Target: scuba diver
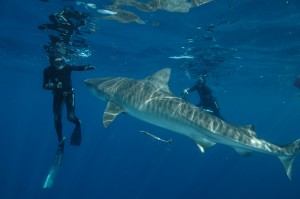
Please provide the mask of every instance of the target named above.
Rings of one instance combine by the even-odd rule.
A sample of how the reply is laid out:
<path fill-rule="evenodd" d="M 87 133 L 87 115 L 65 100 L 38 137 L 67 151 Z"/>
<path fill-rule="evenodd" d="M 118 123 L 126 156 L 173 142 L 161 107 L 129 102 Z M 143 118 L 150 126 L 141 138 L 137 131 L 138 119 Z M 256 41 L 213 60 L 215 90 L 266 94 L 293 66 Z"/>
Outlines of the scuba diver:
<path fill-rule="evenodd" d="M 197 91 L 199 95 L 200 101 L 198 105 L 197 103 L 197 106 L 202 108 L 207 111 L 220 118 L 223 119 L 220 114 L 219 107 L 215 98 L 212 94 L 212 90 L 206 85 L 206 81 L 203 76 L 200 76 L 197 81 L 195 85 L 190 88 L 184 89 L 184 90 L 181 95 L 183 96 L 183 99 L 188 100 L 189 91 L 190 92 Z"/>
<path fill-rule="evenodd" d="M 92 70 L 96 68 L 90 65 L 74 66 L 68 65 L 65 61 L 64 57 L 60 56 L 50 56 L 50 66 L 44 69 L 43 88 L 49 90 L 53 90 L 53 107 L 55 127 L 58 138 L 59 146 L 64 144 L 64 139 L 62 132 L 62 124 L 61 120 L 62 110 L 64 103 L 66 104 L 67 112 L 67 116 L 68 120 L 76 125 L 71 137 L 71 142 L 69 144 L 79 146 L 81 142 L 81 130 L 80 121 L 75 115 L 75 96 L 73 86 L 72 88 L 71 73 L 73 71 L 81 71 Z"/>
<path fill-rule="evenodd" d="M 294 81 L 294 86 L 300 89 L 300 75 L 296 76 L 296 77 Z"/>

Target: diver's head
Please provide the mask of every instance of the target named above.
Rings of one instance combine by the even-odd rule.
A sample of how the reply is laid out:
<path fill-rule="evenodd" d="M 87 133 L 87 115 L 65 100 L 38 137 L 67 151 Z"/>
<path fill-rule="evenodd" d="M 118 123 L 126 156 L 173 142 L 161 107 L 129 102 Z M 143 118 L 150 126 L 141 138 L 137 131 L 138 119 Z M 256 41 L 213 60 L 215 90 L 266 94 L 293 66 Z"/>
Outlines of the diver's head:
<path fill-rule="evenodd" d="M 60 56 L 58 57 L 53 58 L 52 63 L 52 64 L 57 70 L 61 70 L 65 67 L 66 63 L 64 57 Z"/>
<path fill-rule="evenodd" d="M 197 84 L 199 88 L 203 88 L 205 86 L 206 82 L 206 81 L 203 75 L 200 75 L 197 80 Z"/>

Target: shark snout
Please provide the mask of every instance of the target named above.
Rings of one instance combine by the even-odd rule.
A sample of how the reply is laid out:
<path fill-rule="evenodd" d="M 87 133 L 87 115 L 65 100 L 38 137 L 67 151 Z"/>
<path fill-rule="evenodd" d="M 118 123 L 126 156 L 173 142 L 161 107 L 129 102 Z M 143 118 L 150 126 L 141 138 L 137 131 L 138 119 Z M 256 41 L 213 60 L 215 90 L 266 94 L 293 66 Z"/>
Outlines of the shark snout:
<path fill-rule="evenodd" d="M 90 78 L 92 79 L 88 79 L 84 80 L 84 84 L 89 88 L 93 88 L 96 87 L 97 83 L 96 84 L 96 79 L 94 78 Z"/>
<path fill-rule="evenodd" d="M 91 84 L 91 83 L 90 79 L 86 79 L 85 81 L 84 79 L 84 84 L 89 87 Z"/>
<path fill-rule="evenodd" d="M 102 91 L 102 87 L 101 85 L 108 80 L 105 78 L 92 78 L 84 80 L 84 83 L 90 92 L 96 96 L 100 99 L 102 100 L 106 100 L 104 96 L 103 89 Z"/>
<path fill-rule="evenodd" d="M 97 86 L 98 88 L 100 84 L 101 85 L 115 78 L 92 78 L 84 80 L 85 85 L 90 88 L 93 87 L 97 88 Z M 112 83 L 114 83 L 113 81 Z"/>

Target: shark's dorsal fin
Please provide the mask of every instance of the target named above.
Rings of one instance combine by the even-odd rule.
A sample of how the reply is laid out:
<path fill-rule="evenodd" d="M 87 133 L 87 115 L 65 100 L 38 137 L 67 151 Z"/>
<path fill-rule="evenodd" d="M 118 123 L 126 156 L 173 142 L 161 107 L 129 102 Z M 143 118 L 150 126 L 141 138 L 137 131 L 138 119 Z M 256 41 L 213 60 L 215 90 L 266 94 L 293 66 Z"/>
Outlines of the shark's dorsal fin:
<path fill-rule="evenodd" d="M 144 79 L 152 83 L 154 86 L 167 92 L 170 92 L 170 90 L 168 86 L 168 84 L 170 77 L 171 70 L 170 68 L 167 68 L 160 70 L 153 74 L 154 75 L 149 76 L 146 78 Z"/>
<path fill-rule="evenodd" d="M 103 119 L 103 123 L 105 128 L 109 126 L 120 113 L 124 112 L 124 110 L 119 106 L 113 102 L 111 101 L 109 101 L 104 112 Z"/>

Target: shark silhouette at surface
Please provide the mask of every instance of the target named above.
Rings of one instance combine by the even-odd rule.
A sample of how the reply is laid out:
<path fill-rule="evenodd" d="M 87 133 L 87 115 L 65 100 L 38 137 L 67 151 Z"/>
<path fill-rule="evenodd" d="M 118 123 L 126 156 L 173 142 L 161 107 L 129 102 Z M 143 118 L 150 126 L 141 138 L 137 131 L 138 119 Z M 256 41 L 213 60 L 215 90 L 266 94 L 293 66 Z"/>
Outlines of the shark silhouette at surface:
<path fill-rule="evenodd" d="M 286 145 L 280 146 L 271 143 L 257 137 L 252 126 L 234 126 L 182 99 L 173 95 L 168 86 L 171 70 L 167 68 L 159 71 L 152 75 L 140 80 L 128 78 L 120 77 L 94 78 L 85 80 L 85 84 L 92 93 L 100 99 L 108 102 L 107 106 L 104 112 L 103 119 L 104 126 L 108 127 L 111 123 L 119 114 L 124 112 L 143 121 L 169 130 L 186 136 L 194 140 L 202 153 L 206 152 L 204 151 L 217 143 L 226 145 L 232 147 L 240 154 L 245 155 L 249 155 L 253 152 L 257 152 L 269 154 L 277 156 L 284 166 L 287 175 L 291 180 L 292 164 L 294 159 L 300 150 L 300 139 Z"/>

